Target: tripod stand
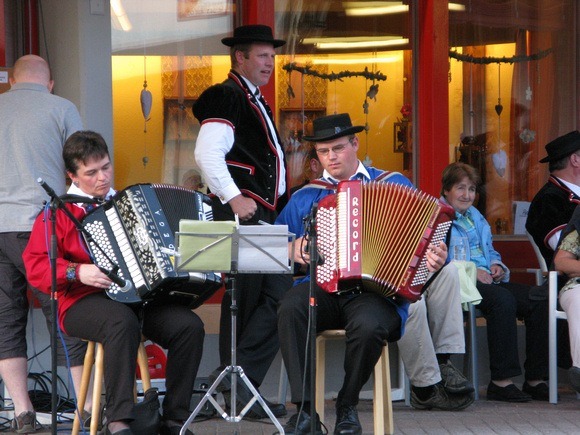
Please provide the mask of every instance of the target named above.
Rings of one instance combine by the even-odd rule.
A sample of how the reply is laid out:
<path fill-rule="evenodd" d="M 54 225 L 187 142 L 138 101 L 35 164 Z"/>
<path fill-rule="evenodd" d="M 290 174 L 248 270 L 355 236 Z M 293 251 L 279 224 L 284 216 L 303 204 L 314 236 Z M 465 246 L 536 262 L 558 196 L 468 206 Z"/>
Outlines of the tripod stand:
<path fill-rule="evenodd" d="M 256 233 L 255 226 L 244 226 L 236 229 L 231 233 L 215 235 L 190 233 L 179 233 L 178 238 L 182 257 L 187 247 L 181 244 L 189 236 L 193 237 L 197 242 L 205 237 L 210 242 L 204 242 L 202 247 L 195 243 L 194 251 L 188 258 L 180 260 L 191 269 L 196 269 L 194 258 L 205 253 L 215 258 L 215 252 L 210 251 L 221 244 L 228 243 L 228 250 L 231 254 L 231 263 L 229 272 L 234 275 L 227 280 L 231 294 L 230 314 L 231 318 L 231 362 L 229 366 L 225 367 L 207 391 L 180 430 L 180 435 L 185 435 L 186 431 L 208 400 L 226 422 L 239 423 L 257 401 L 281 434 L 285 434 L 282 426 L 244 372 L 242 367 L 236 365 L 237 339 L 237 304 L 236 299 L 235 276 L 236 272 L 253 273 L 291 273 L 293 266 L 287 264 L 288 234 L 286 227 L 280 232 L 281 226 L 256 226 L 260 228 Z M 231 376 L 231 390 L 230 415 L 223 409 L 212 395 L 227 375 Z M 241 411 L 237 414 L 237 399 L 238 377 L 251 393 L 252 397 Z M 262 270 L 255 270 L 257 264 L 261 266 Z M 284 258 L 283 263 L 277 258 Z M 239 262 L 238 257 L 243 258 Z"/>
<path fill-rule="evenodd" d="M 240 422 L 253 405 L 257 401 L 280 432 L 280 435 L 284 433 L 283 428 L 263 399 L 244 372 L 242 367 L 236 365 L 237 330 L 236 326 L 237 316 L 237 310 L 235 290 L 235 278 L 231 278 L 227 281 L 230 286 L 231 298 L 230 312 L 231 318 L 231 365 L 225 367 L 207 391 L 181 429 L 180 435 L 185 435 L 186 430 L 193 421 L 197 415 L 203 408 L 204 404 L 209 401 L 223 418 L 227 421 L 233 423 Z M 231 400 L 230 405 L 231 413 L 229 416 L 212 395 L 217 388 L 228 375 L 231 375 Z M 240 412 L 237 416 L 236 414 L 237 400 L 237 380 L 238 376 L 252 393 L 252 398 Z"/>

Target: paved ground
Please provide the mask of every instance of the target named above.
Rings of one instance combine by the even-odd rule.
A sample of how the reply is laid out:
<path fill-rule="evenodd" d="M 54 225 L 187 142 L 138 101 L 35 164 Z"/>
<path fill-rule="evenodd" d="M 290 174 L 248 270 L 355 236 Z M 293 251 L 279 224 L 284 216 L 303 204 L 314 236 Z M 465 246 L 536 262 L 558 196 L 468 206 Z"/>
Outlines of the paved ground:
<path fill-rule="evenodd" d="M 545 402 L 534 402 L 523 404 L 510 404 L 485 400 L 485 389 L 481 393 L 482 398 L 464 411 L 454 412 L 428 411 L 419 411 L 408 407 L 402 402 L 393 403 L 395 428 L 395 434 L 570 434 L 580 434 L 580 402 L 572 391 L 560 389 L 560 402 L 556 406 Z M 229 423 L 221 418 L 214 418 L 203 422 L 194 423 L 192 429 L 196 435 L 209 434 L 273 434 L 276 430 L 270 421 L 256 422 L 243 421 L 239 423 Z M 363 401 L 359 406 L 359 414 L 365 435 L 372 434 L 373 418 L 371 401 Z M 329 423 L 328 430 L 332 433 L 334 426 L 334 405 L 332 401 L 327 401 L 326 412 Z M 280 423 L 285 424 L 283 418 Z"/>
<path fill-rule="evenodd" d="M 465 410 L 457 412 L 427 411 L 419 411 L 406 406 L 403 401 L 393 403 L 395 428 L 395 434 L 553 434 L 580 434 L 580 403 L 572 389 L 560 388 L 560 401 L 556 406 L 545 402 L 534 402 L 522 404 L 510 404 L 485 400 L 485 388 L 481 392 L 481 399 Z M 251 435 L 266 434 L 270 435 L 276 432 L 276 428 L 270 420 L 252 421 L 245 419 L 238 423 L 230 423 L 219 416 L 203 421 L 195 422 L 191 428 L 196 435 L 246 434 Z M 371 401 L 365 400 L 359 404 L 359 414 L 365 435 L 372 435 L 373 418 Z M 326 414 L 329 421 L 328 429 L 332 435 L 334 426 L 334 402 L 326 401 Z M 57 430 L 58 434 L 69 434 L 72 426 L 70 423 L 60 423 Z M 43 430 L 36 433 L 51 434 L 50 428 L 46 425 Z M 282 426 L 287 420 L 279 419 Z M 293 411 L 291 404 L 289 410 Z"/>

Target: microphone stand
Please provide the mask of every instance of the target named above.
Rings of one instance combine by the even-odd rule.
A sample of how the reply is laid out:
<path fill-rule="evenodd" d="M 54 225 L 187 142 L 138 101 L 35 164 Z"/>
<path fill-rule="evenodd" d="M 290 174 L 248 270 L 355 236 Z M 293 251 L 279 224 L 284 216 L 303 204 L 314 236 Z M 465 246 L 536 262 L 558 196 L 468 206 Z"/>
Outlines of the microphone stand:
<path fill-rule="evenodd" d="M 52 373 L 51 380 L 51 426 L 52 435 L 56 435 L 57 431 L 57 366 L 57 312 L 58 308 L 57 295 L 57 285 L 56 262 L 58 254 L 56 228 L 56 210 L 61 209 L 69 219 L 73 222 L 75 226 L 85 237 L 87 243 L 92 242 L 101 250 L 108 260 L 110 264 L 114 266 L 113 262 L 93 239 L 90 233 L 86 230 L 81 222 L 65 207 L 65 203 L 43 179 L 38 177 L 37 181 L 51 198 L 50 205 L 51 238 L 50 236 L 49 259 L 51 270 L 51 312 L 52 316 L 51 329 L 51 369 Z M 116 273 L 114 268 L 112 272 L 100 267 L 101 270 L 118 285 L 122 288 L 126 283 Z M 86 202 L 87 198 L 77 197 L 73 197 L 67 201 L 74 202 Z"/>
<path fill-rule="evenodd" d="M 56 435 L 57 431 L 57 375 L 57 312 L 58 308 L 57 295 L 57 277 L 56 270 L 57 248 L 56 223 L 56 211 L 59 206 L 57 202 L 61 200 L 57 196 L 51 198 L 50 207 L 50 219 L 52 231 L 50 239 L 50 250 L 49 255 L 51 271 L 51 313 L 52 317 L 51 324 L 51 369 L 52 373 L 51 378 L 51 431 L 52 435 Z"/>
<path fill-rule="evenodd" d="M 319 256 L 317 247 L 316 218 L 317 202 L 312 206 L 310 226 L 310 256 L 309 275 L 310 279 L 309 286 L 309 340 L 310 362 L 310 390 L 311 394 L 310 401 L 310 413 L 311 417 L 310 424 L 310 433 L 314 435 L 316 432 L 316 408 L 315 404 L 316 394 L 316 362 L 317 312 L 317 301 L 315 293 L 316 267 L 319 261 Z"/>

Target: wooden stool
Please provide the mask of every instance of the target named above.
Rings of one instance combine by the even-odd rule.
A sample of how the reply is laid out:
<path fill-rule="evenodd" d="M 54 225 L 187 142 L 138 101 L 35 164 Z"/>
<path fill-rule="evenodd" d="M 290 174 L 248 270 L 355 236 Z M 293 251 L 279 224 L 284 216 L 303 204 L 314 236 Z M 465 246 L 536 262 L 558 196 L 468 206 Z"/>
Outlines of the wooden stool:
<path fill-rule="evenodd" d="M 373 412 L 374 428 L 373 432 L 375 435 L 382 434 L 391 434 L 394 432 L 389 361 L 388 345 L 385 345 L 380 358 L 377 363 L 374 370 Z M 325 417 L 324 407 L 325 391 L 325 355 L 326 341 L 333 339 L 341 339 L 345 338 L 345 330 L 327 330 L 317 335 L 316 343 L 316 409 L 319 415 L 321 422 L 324 423 Z"/>
<path fill-rule="evenodd" d="M 104 369 L 103 364 L 104 351 L 102 345 L 93 341 L 89 341 L 85 355 L 83 371 L 77 407 L 81 413 L 84 407 L 90 382 L 90 378 L 93 366 L 95 367 L 93 392 L 93 398 L 91 414 L 90 435 L 96 435 L 99 423 L 100 401 L 102 389 Z M 148 359 L 144 344 L 141 341 L 138 351 L 138 358 L 137 360 L 142 379 L 143 391 L 147 391 L 151 386 L 148 364 Z M 78 435 L 81 423 L 77 412 L 75 412 L 75 416 L 73 424 L 72 435 Z M 96 357 L 95 354 L 95 346 L 96 348 Z"/>

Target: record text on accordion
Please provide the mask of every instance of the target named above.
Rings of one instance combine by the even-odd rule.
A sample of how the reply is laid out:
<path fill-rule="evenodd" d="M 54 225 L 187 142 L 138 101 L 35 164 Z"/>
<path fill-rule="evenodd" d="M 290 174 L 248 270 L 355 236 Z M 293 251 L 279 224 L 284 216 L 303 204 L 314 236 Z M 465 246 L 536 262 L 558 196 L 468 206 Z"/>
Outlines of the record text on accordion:
<path fill-rule="evenodd" d="M 453 209 L 435 198 L 416 189 L 397 184 L 372 181 L 367 183 L 356 180 L 339 182 L 336 194 L 327 195 L 319 202 L 317 216 L 318 251 L 325 257 L 325 262 L 317 267 L 316 278 L 318 285 L 328 292 L 339 292 L 360 289 L 378 292 L 388 297 L 396 295 L 412 301 L 418 300 L 430 275 L 427 266 L 426 252 L 430 245 L 444 241 L 454 216 Z"/>
<path fill-rule="evenodd" d="M 193 307 L 200 305 L 221 286 L 221 277 L 213 273 L 189 273 L 176 271 L 174 254 L 176 249 L 174 237 L 181 219 L 207 220 L 212 218 L 211 207 L 205 200 L 205 196 L 201 193 L 177 186 L 158 184 L 137 184 L 129 187 L 119 192 L 110 200 L 87 215 L 82 222 L 92 239 L 87 242 L 96 265 L 109 270 L 116 270 L 120 278 L 132 281 L 134 285 L 121 288 L 114 282 L 107 291 L 107 295 L 115 300 L 130 304 L 168 298 Z"/>

